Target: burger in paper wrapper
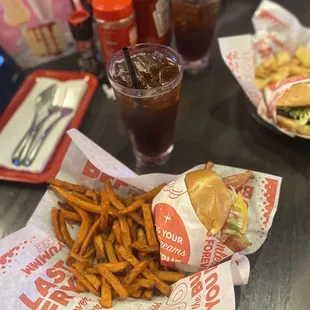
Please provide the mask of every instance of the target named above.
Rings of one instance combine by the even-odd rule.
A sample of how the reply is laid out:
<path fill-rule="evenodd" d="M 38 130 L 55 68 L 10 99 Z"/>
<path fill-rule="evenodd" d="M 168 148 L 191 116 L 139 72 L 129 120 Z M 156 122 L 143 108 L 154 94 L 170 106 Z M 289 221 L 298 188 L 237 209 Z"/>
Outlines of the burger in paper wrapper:
<path fill-rule="evenodd" d="M 171 267 L 175 267 L 181 270 L 191 272 L 206 268 L 232 256 L 236 252 L 253 253 L 263 244 L 263 239 L 262 231 L 266 229 L 261 227 L 262 211 L 258 209 L 259 205 L 258 199 L 264 190 L 260 188 L 260 183 L 264 181 L 259 174 L 246 171 L 222 178 L 216 166 L 212 169 L 201 169 L 193 171 L 181 176 L 176 180 L 166 185 L 153 201 L 153 209 L 157 234 L 160 244 L 161 264 Z M 264 195 L 269 198 L 269 193 Z"/>
<path fill-rule="evenodd" d="M 310 83 L 302 83 L 294 85 L 285 92 L 280 98 L 277 103 L 277 122 L 279 126 L 288 130 L 289 131 L 298 133 L 306 136 L 310 136 L 310 124 L 309 126 L 310 118 Z"/>

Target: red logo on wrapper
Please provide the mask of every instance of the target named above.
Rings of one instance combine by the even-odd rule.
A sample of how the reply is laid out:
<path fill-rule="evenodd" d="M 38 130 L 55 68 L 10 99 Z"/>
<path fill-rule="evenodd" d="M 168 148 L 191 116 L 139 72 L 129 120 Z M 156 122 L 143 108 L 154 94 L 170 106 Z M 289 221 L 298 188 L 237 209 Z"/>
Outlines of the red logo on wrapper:
<path fill-rule="evenodd" d="M 258 14 L 258 16 L 257 17 L 273 24 L 287 28 L 288 28 L 288 25 L 287 25 L 276 17 L 269 12 L 269 11 L 262 9 Z"/>
<path fill-rule="evenodd" d="M 178 180 L 174 180 L 176 181 L 171 182 L 165 186 L 163 190 L 166 192 L 169 192 L 169 196 L 167 196 L 171 199 L 176 199 L 182 195 L 188 192 L 186 191 L 188 190 L 181 189 L 183 188 L 179 189 L 177 187 L 178 183 L 179 184 Z"/>
<path fill-rule="evenodd" d="M 174 208 L 167 204 L 163 203 L 160 203 L 155 206 L 154 210 L 156 231 L 160 244 L 161 263 L 166 266 L 175 267 L 175 263 L 181 263 L 185 264 L 188 263 L 190 256 L 190 244 L 186 229 L 182 220 Z"/>
<path fill-rule="evenodd" d="M 113 186 L 115 189 L 119 189 L 122 186 L 128 187 L 128 184 L 102 172 L 98 169 L 89 161 L 87 161 L 82 172 L 82 174 L 90 178 L 95 179 L 99 178 L 99 180 L 101 183 L 105 183 L 106 181 L 110 179 L 111 181 L 115 180 Z"/>
<path fill-rule="evenodd" d="M 265 207 L 265 211 L 263 214 L 265 220 L 263 223 L 266 227 L 270 219 L 271 213 L 273 209 L 275 202 L 277 192 L 278 182 L 277 180 L 269 178 L 266 178 L 266 182 L 265 186 L 264 186 L 267 191 L 266 192 L 264 195 L 266 198 L 267 203 Z"/>

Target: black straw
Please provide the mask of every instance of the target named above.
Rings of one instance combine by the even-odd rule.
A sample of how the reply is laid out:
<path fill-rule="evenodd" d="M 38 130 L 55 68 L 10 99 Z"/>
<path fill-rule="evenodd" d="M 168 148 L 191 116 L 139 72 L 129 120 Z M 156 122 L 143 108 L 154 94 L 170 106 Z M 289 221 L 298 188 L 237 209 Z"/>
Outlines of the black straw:
<path fill-rule="evenodd" d="M 128 48 L 126 47 L 122 49 L 129 72 L 134 88 L 138 89 L 140 88 L 139 85 L 138 81 L 134 68 L 129 52 Z"/>

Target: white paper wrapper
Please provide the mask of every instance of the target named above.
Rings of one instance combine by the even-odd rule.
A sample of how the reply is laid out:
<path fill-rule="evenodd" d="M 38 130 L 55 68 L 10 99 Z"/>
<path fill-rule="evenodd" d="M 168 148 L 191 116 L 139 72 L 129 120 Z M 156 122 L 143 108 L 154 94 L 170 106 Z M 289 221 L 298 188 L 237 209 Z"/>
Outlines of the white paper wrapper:
<path fill-rule="evenodd" d="M 306 82 L 305 77 L 294 77 L 279 83 L 286 86 L 279 89 L 274 85 L 266 90 L 268 94 L 264 97 L 261 91 L 255 88 L 255 69 L 262 61 L 267 59 L 274 54 L 283 51 L 287 51 L 293 56 L 298 46 L 302 45 L 310 49 L 310 29 L 302 26 L 296 17 L 278 4 L 270 1 L 263 0 L 254 14 L 252 21 L 255 31 L 254 35 L 249 34 L 229 37 L 219 39 L 219 45 L 221 54 L 224 61 L 250 100 L 257 109 L 258 115 L 267 122 L 275 127 L 282 132 L 292 137 L 297 136 L 308 139 L 309 137 L 289 132 L 277 126 L 275 118 L 274 108 L 277 101 L 284 92 L 297 82 Z"/>
<path fill-rule="evenodd" d="M 188 194 L 185 182 L 185 175 L 181 175 L 179 178 L 166 185 L 160 193 L 154 198 L 152 207 L 155 217 L 155 223 L 160 244 L 161 260 L 162 264 L 177 268 L 183 271 L 194 272 L 205 269 L 226 259 L 234 254 L 231 250 L 211 235 L 198 218 L 191 204 L 190 198 Z M 254 172 L 254 179 L 249 181 L 244 187 L 241 193 L 248 205 L 249 224 L 248 228 L 247 235 L 252 245 L 242 252 L 247 255 L 258 250 L 266 239 L 277 209 L 278 202 L 281 183 L 281 178 L 265 174 Z M 213 170 L 223 177 L 244 172 L 246 170 L 216 165 Z M 203 165 L 195 168 L 204 169 Z"/>
<path fill-rule="evenodd" d="M 0 296 L 2 300 L 1 309 L 101 309 L 98 297 L 88 293 L 79 293 L 75 290 L 76 284 L 66 267 L 65 262 L 68 250 L 64 245 L 56 240 L 53 232 L 51 216 L 51 209 L 57 205 L 58 199 L 52 191 L 47 191 L 38 206 L 26 227 L 0 241 Z M 141 301 L 130 298 L 126 301 L 114 300 L 113 309 L 167 309 L 203 309 L 226 310 L 235 309 L 235 302 L 233 285 L 247 285 L 249 274 L 249 262 L 246 256 L 239 254 L 235 254 L 232 259 L 211 268 L 190 276 L 173 285 L 173 291 L 169 299 L 164 297 L 157 297 L 152 301 Z M 108 178 L 112 179 L 114 189 L 119 193 L 127 194 L 133 191 L 138 192 L 132 186 L 145 190 L 149 190 L 164 182 L 172 182 L 178 176 L 159 174 L 138 176 L 76 130 L 69 130 L 72 141 L 57 177 L 70 182 L 76 182 L 94 188 L 101 188 L 103 184 Z M 256 189 L 270 194 L 269 199 L 261 201 L 260 208 L 265 209 L 265 215 L 262 219 L 262 239 L 270 226 L 276 209 L 278 190 L 274 196 L 268 188 L 264 189 L 268 183 L 274 189 L 270 182 L 264 184 L 260 182 L 262 188 Z M 216 166 L 215 170 L 223 176 L 232 172 L 238 172 L 242 170 Z M 245 191 L 244 196 L 253 197 L 258 195 L 251 185 Z M 281 179 L 260 174 L 255 175 L 259 177 L 269 178 L 280 185 Z M 69 225 L 69 230 L 73 237 L 77 230 L 76 225 Z M 253 241 L 257 235 L 253 232 Z M 271 202 L 264 205 L 264 201 Z M 252 214 L 254 218 L 259 215 Z M 263 238 L 258 247 L 263 243 Z"/>

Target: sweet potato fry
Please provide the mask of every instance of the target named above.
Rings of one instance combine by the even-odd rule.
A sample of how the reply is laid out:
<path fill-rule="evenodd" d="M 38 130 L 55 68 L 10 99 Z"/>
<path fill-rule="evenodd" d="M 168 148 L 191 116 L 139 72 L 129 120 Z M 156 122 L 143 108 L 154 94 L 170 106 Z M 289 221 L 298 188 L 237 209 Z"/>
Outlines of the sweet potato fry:
<path fill-rule="evenodd" d="M 143 298 L 147 300 L 152 300 L 154 296 L 154 291 L 151 289 L 147 289 L 143 292 L 142 297 Z"/>
<path fill-rule="evenodd" d="M 104 201 L 102 202 L 101 203 L 101 211 L 100 218 L 99 231 L 102 232 L 107 232 L 108 225 L 109 207 L 109 202 Z"/>
<path fill-rule="evenodd" d="M 136 241 L 137 239 L 137 235 L 136 231 L 137 225 L 133 220 L 131 217 L 127 217 L 127 221 L 129 226 L 130 234 L 133 241 Z"/>
<path fill-rule="evenodd" d="M 239 174 L 234 175 L 224 178 L 223 177 L 223 181 L 227 187 L 233 187 L 236 191 L 240 191 L 243 187 L 249 180 L 254 178 L 252 171 L 246 171 L 246 172 Z"/>
<path fill-rule="evenodd" d="M 150 280 L 154 280 L 156 282 L 155 287 L 164 295 L 168 297 L 170 296 L 171 290 L 170 286 L 168 285 L 153 274 L 150 270 L 146 269 L 142 273 L 144 277 Z M 139 262 L 139 261 L 129 250 L 122 246 L 120 246 L 117 250 L 120 255 L 134 266 L 135 266 L 140 263 Z"/>
<path fill-rule="evenodd" d="M 84 241 L 79 252 L 80 255 L 84 255 L 89 245 L 93 240 L 94 235 L 98 233 L 97 232 L 99 227 L 100 219 L 96 219 L 98 220 L 93 224 L 84 240 Z"/>
<path fill-rule="evenodd" d="M 109 198 L 109 199 L 112 204 L 116 209 L 121 210 L 125 209 L 125 205 L 119 200 L 113 190 L 113 188 L 110 180 L 107 180 L 106 183 L 106 192 Z"/>
<path fill-rule="evenodd" d="M 101 235 L 96 235 L 94 238 L 94 244 L 96 252 L 96 258 L 97 260 L 101 260 L 105 258 L 106 257 L 105 253 L 103 240 Z"/>
<path fill-rule="evenodd" d="M 59 214 L 60 210 L 57 208 L 52 208 L 52 218 L 55 234 L 57 239 L 62 242 L 63 241 L 63 237 L 60 228 Z"/>
<path fill-rule="evenodd" d="M 99 292 L 95 289 L 83 275 L 77 270 L 71 266 L 70 268 L 69 266 L 69 271 L 74 275 L 76 279 L 82 283 L 88 290 L 97 296 L 100 296 Z"/>
<path fill-rule="evenodd" d="M 143 261 L 139 263 L 126 275 L 127 276 L 123 279 L 122 283 L 125 288 L 129 286 L 139 275 L 141 273 L 146 269 L 149 263 L 149 261 Z"/>
<path fill-rule="evenodd" d="M 133 281 L 133 284 L 137 284 L 140 287 L 148 289 L 153 289 L 155 286 L 156 282 L 154 280 L 150 280 L 142 278 L 138 278 Z"/>
<path fill-rule="evenodd" d="M 126 290 L 120 282 L 113 274 L 108 268 L 103 265 L 101 265 L 97 267 L 99 269 L 100 273 L 110 284 L 116 292 L 122 299 L 126 299 L 129 295 L 128 291 Z"/>
<path fill-rule="evenodd" d="M 65 219 L 68 220 L 79 222 L 83 221 L 82 220 L 81 216 L 78 213 L 65 210 L 62 210 L 62 213 Z"/>
<path fill-rule="evenodd" d="M 146 202 L 148 202 L 154 198 L 162 189 L 166 184 L 163 184 L 159 186 L 148 192 L 144 193 L 145 194 L 139 195 L 134 197 L 134 200 L 138 200 L 141 199 L 145 201 Z"/>
<path fill-rule="evenodd" d="M 113 243 L 115 242 L 115 235 L 113 230 L 112 229 L 107 239 L 108 240 Z"/>
<path fill-rule="evenodd" d="M 90 247 L 87 251 L 84 256 L 84 258 L 88 258 L 92 257 L 95 253 L 95 248 L 94 247 Z"/>
<path fill-rule="evenodd" d="M 130 285 L 127 289 L 130 296 L 130 297 L 139 299 L 140 298 L 141 298 L 143 292 L 141 288 L 139 286 L 135 285 Z"/>
<path fill-rule="evenodd" d="M 68 230 L 64 215 L 63 216 L 63 211 L 59 210 L 59 218 L 60 230 L 63 238 L 63 242 L 70 248 L 72 248 L 74 241 L 71 236 Z"/>
<path fill-rule="evenodd" d="M 72 267 L 73 267 L 80 272 L 80 274 L 84 276 L 89 283 L 97 290 L 99 290 L 101 284 L 100 281 L 95 275 L 86 273 L 84 269 L 84 265 L 82 263 L 78 262 L 74 263 L 73 262 Z"/>
<path fill-rule="evenodd" d="M 113 223 L 112 229 L 114 233 L 116 241 L 119 243 L 117 244 L 122 244 L 122 240 L 121 233 L 120 225 L 118 220 L 115 220 Z"/>
<path fill-rule="evenodd" d="M 124 214 L 122 215 L 127 214 L 133 212 L 134 212 L 140 208 L 144 203 L 144 200 L 143 199 L 139 199 L 135 201 L 131 204 L 131 205 L 124 209 L 120 211 L 119 210 L 119 214 Z"/>
<path fill-rule="evenodd" d="M 78 197 L 73 196 L 72 194 L 68 192 L 64 189 L 56 186 L 52 186 L 52 188 L 68 202 L 69 202 L 71 206 L 73 205 L 78 207 L 86 211 L 94 213 L 101 213 L 101 207 L 92 203 L 87 202 L 78 198 Z"/>
<path fill-rule="evenodd" d="M 84 285 L 79 281 L 77 281 L 77 284 L 76 289 L 80 292 L 84 292 L 86 289 Z"/>
<path fill-rule="evenodd" d="M 130 263 L 126 261 L 122 262 L 114 263 L 108 263 L 98 264 L 94 265 L 94 269 L 98 270 L 97 267 L 98 266 L 103 265 L 109 269 L 112 273 L 116 273 L 121 272 L 127 269 Z M 89 267 L 88 271 L 90 269 Z M 92 268 L 91 270 L 93 271 Z"/>
<path fill-rule="evenodd" d="M 91 199 L 85 196 L 85 195 L 78 192 L 74 192 L 73 190 L 72 195 L 78 198 L 87 202 L 90 202 L 91 204 L 92 200 Z"/>
<path fill-rule="evenodd" d="M 119 219 L 120 226 L 122 235 L 122 244 L 129 249 L 131 246 L 131 237 L 128 223 L 126 217 L 123 215 L 119 215 L 118 219 Z"/>
<path fill-rule="evenodd" d="M 108 259 L 110 263 L 117 263 L 118 261 L 118 260 L 115 253 L 114 249 L 113 244 L 110 240 L 106 240 L 104 244 L 105 244 L 105 248 Z"/>
<path fill-rule="evenodd" d="M 182 279 L 186 276 L 185 273 L 180 272 L 168 271 L 153 271 L 154 275 L 158 277 L 161 280 L 168 282 L 173 282 L 173 283 L 178 281 L 178 280 Z"/>
<path fill-rule="evenodd" d="M 74 253 L 71 250 L 69 253 L 69 256 L 73 258 L 78 262 L 79 262 L 83 265 L 87 267 L 92 267 L 92 265 L 88 260 L 88 259 L 78 254 Z"/>
<path fill-rule="evenodd" d="M 155 253 L 159 251 L 159 247 L 158 247 L 155 245 L 150 246 L 146 245 L 142 245 L 142 244 L 138 242 L 134 242 L 132 245 L 133 248 L 141 252 L 146 253 Z"/>
<path fill-rule="evenodd" d="M 159 249 L 159 243 L 158 243 L 152 216 L 151 208 L 150 204 L 143 204 L 142 208 L 144 220 L 145 228 L 148 244 L 151 246 L 157 246 Z"/>
<path fill-rule="evenodd" d="M 112 306 L 112 290 L 111 286 L 107 280 L 103 277 L 102 276 L 101 291 L 101 297 L 100 304 L 105 308 L 111 308 Z"/>
<path fill-rule="evenodd" d="M 70 211 L 75 213 L 74 209 L 66 202 L 64 202 L 58 201 L 58 206 L 63 209 L 67 211 Z"/>
<path fill-rule="evenodd" d="M 51 185 L 59 187 L 61 187 L 70 191 L 76 191 L 74 192 L 84 193 L 85 191 L 85 187 L 81 185 L 78 185 L 67 182 L 51 177 L 50 177 L 47 182 L 48 183 Z"/>

